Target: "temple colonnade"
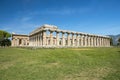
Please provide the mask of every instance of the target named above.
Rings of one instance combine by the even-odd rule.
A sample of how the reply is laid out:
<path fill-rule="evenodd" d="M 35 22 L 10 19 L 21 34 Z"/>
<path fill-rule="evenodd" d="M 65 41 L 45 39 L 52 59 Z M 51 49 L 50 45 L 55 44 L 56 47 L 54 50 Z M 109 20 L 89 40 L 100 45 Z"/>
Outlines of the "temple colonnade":
<path fill-rule="evenodd" d="M 46 25 L 42 26 L 43 27 L 37 29 L 30 33 L 29 38 L 29 46 L 44 47 L 109 47 L 110 45 L 110 38 L 107 36 L 103 36 L 90 34 L 78 32 L 69 31 L 65 30 L 60 30 L 56 27 L 48 25 Z"/>

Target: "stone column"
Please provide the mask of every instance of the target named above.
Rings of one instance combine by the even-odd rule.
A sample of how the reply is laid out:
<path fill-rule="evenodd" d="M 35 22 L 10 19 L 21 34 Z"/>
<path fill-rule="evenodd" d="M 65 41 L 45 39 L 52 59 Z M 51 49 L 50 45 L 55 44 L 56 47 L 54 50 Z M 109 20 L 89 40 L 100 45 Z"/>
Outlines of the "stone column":
<path fill-rule="evenodd" d="M 33 46 L 35 46 L 35 35 L 33 35 Z"/>
<path fill-rule="evenodd" d="M 99 37 L 99 47 L 101 47 L 101 37 Z"/>
<path fill-rule="evenodd" d="M 88 46 L 90 47 L 91 42 L 90 37 L 88 34 Z"/>
<path fill-rule="evenodd" d="M 76 46 L 78 47 L 79 46 L 79 42 L 78 33 L 76 35 Z"/>
<path fill-rule="evenodd" d="M 99 36 L 96 36 L 96 44 L 97 48 L 99 44 L 98 37 Z"/>
<path fill-rule="evenodd" d="M 72 33 L 72 46 L 74 46 L 74 33 Z"/>
<path fill-rule="evenodd" d="M 98 35 L 98 47 L 100 47 L 100 37 Z"/>
<path fill-rule="evenodd" d="M 93 47 L 93 36 L 91 34 L 91 47 Z"/>
<path fill-rule="evenodd" d="M 50 45 L 53 46 L 53 31 L 50 31 Z"/>
<path fill-rule="evenodd" d="M 35 45 L 34 44 L 33 45 L 34 41 L 33 35 L 31 36 L 32 38 L 32 45 L 31 46 Z"/>
<path fill-rule="evenodd" d="M 107 39 L 105 37 L 105 47 L 107 47 Z"/>
<path fill-rule="evenodd" d="M 40 32 L 40 46 L 42 46 L 42 32 Z"/>
<path fill-rule="evenodd" d="M 87 35 L 84 35 L 84 41 L 85 41 L 84 45 L 86 48 L 87 44 Z"/>
<path fill-rule="evenodd" d="M 65 46 L 65 43 L 64 32 L 62 32 L 62 46 Z"/>
<path fill-rule="evenodd" d="M 103 37 L 101 37 L 101 47 L 103 47 Z"/>
<path fill-rule="evenodd" d="M 31 35 L 31 45 L 29 46 L 32 46 L 33 42 L 32 43 L 33 39 Z"/>
<path fill-rule="evenodd" d="M 46 30 L 43 30 L 43 38 L 42 43 L 43 41 L 43 46 L 47 45 L 46 44 Z"/>
<path fill-rule="evenodd" d="M 56 45 L 59 46 L 59 32 L 56 32 Z"/>
<path fill-rule="evenodd" d="M 70 46 L 70 40 L 71 42 L 70 37 L 70 33 L 68 31 L 67 36 L 67 46 Z"/>
<path fill-rule="evenodd" d="M 39 46 L 39 33 L 37 36 L 37 46 Z"/>
<path fill-rule="evenodd" d="M 17 37 L 17 46 L 19 46 L 19 39 Z"/>
<path fill-rule="evenodd" d="M 36 46 L 38 46 L 38 34 L 36 34 Z"/>
<path fill-rule="evenodd" d="M 35 34 L 34 36 L 34 47 L 35 45 Z"/>
<path fill-rule="evenodd" d="M 96 36 L 94 36 L 94 47 L 96 47 Z"/>
<path fill-rule="evenodd" d="M 81 40 L 80 45 L 82 48 L 83 44 L 83 34 L 80 34 L 80 38 Z"/>
<path fill-rule="evenodd" d="M 34 43 L 36 47 L 36 35 L 34 35 L 35 41 Z"/>
<path fill-rule="evenodd" d="M 103 38 L 103 45 L 105 48 L 105 38 Z"/>

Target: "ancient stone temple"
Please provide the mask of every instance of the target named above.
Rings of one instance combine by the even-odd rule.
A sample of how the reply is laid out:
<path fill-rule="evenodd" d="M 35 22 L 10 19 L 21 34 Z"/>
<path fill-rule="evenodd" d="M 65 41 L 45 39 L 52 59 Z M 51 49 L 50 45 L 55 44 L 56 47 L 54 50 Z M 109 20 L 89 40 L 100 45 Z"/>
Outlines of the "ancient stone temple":
<path fill-rule="evenodd" d="M 106 36 L 95 35 L 86 33 L 71 31 L 65 30 L 61 30 L 57 28 L 59 27 L 52 25 L 46 25 L 48 24 L 44 25 L 31 32 L 29 35 L 29 46 L 44 47 L 109 47 L 110 45 L 110 37 Z"/>
<path fill-rule="evenodd" d="M 29 44 L 29 36 L 27 35 L 16 34 L 12 34 L 12 46 L 28 46 Z"/>

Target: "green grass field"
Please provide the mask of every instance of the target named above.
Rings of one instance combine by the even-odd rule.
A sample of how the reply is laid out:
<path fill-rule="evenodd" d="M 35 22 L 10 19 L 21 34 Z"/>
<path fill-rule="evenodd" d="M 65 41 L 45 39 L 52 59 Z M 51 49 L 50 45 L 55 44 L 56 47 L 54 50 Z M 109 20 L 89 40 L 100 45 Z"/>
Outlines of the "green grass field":
<path fill-rule="evenodd" d="M 20 48 L 0 48 L 0 80 L 120 80 L 120 48 L 75 48 L 57 49 L 38 49 Z"/>

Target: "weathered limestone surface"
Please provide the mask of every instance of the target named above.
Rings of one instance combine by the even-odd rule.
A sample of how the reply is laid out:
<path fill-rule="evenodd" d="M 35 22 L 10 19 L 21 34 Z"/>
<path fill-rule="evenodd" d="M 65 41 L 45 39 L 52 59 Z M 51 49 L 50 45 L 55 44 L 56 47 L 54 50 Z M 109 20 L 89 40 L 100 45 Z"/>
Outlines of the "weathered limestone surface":
<path fill-rule="evenodd" d="M 110 45 L 110 38 L 107 36 L 103 36 L 90 34 L 78 32 L 69 31 L 65 30 L 61 30 L 57 28 L 59 27 L 51 25 L 50 25 L 44 25 L 39 28 L 30 33 L 29 38 L 30 36 L 30 43 L 31 45 L 29 46 L 44 46 L 48 47 L 47 46 L 51 47 L 53 46 L 60 47 L 58 46 L 63 47 L 109 47 Z M 48 38 L 46 34 L 47 30 L 48 31 L 50 32 L 49 36 Z M 53 32 L 57 33 L 56 34 L 56 36 L 54 36 Z M 38 35 L 37 38 L 36 40 L 36 35 Z M 67 35 L 67 36 L 65 35 L 66 33 Z M 61 32 L 61 36 L 60 34 Z M 45 38 L 47 37 L 47 39 Z"/>
<path fill-rule="evenodd" d="M 25 39 L 20 40 L 22 41 L 21 45 L 19 39 L 21 39 L 21 38 L 17 38 L 13 36 L 12 42 L 12 46 L 24 45 L 24 41 L 26 45 L 27 43 L 28 45 L 28 38 L 29 40 L 29 46 L 42 47 L 109 47 L 110 45 L 110 37 L 106 36 L 97 35 L 91 34 L 86 33 L 78 32 L 63 30 L 58 29 L 58 27 L 53 25 L 44 25 L 40 27 L 35 30 L 29 34 L 29 38 L 28 36 L 23 37 L 21 37 Z M 49 33 L 49 34 L 47 33 L 48 31 Z"/>
<path fill-rule="evenodd" d="M 27 35 L 16 34 L 12 34 L 12 46 L 28 46 L 29 44 L 29 36 Z"/>

